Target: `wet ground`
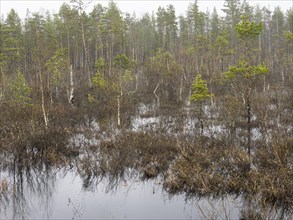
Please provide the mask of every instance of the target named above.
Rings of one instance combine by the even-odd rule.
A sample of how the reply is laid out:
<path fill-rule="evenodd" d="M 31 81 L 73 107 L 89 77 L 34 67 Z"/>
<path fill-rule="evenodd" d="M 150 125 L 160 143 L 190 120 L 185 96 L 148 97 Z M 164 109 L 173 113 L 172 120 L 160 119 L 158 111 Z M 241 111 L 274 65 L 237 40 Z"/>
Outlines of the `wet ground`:
<path fill-rule="evenodd" d="M 67 136 L 54 130 L 50 133 L 45 133 L 33 138 L 28 138 L 14 146 L 2 151 L 0 157 L 0 219 L 167 219 L 283 219 L 290 219 L 292 203 L 292 156 L 287 148 L 282 148 L 282 142 L 271 149 L 258 147 L 253 152 L 253 163 L 250 162 L 245 148 L 229 145 L 228 138 L 229 129 L 218 122 L 206 123 L 203 133 L 198 132 L 198 121 L 187 111 L 172 116 L 156 114 L 154 106 L 139 105 L 137 114 L 130 117 L 124 128 L 115 126 L 116 117 L 105 121 L 90 119 Z M 253 130 L 252 142 L 258 145 L 262 139 L 269 140 L 269 135 Z M 233 135 L 241 141 L 241 127 Z"/>

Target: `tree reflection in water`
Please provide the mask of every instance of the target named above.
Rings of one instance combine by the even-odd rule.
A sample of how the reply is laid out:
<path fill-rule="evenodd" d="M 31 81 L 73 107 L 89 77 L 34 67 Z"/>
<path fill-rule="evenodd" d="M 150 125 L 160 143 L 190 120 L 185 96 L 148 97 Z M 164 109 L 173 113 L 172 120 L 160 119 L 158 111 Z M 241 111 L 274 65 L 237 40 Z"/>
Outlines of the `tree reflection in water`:
<path fill-rule="evenodd" d="M 20 218 L 25 219 L 29 218 L 34 208 L 40 208 L 31 206 L 33 202 L 32 199 L 37 197 L 39 207 L 46 207 L 46 212 L 42 214 L 44 218 L 50 218 L 50 208 L 55 187 L 56 180 L 56 176 L 61 173 L 66 174 L 66 170 L 68 170 L 68 164 L 64 161 L 69 161 L 72 157 L 70 153 L 71 149 L 66 149 L 66 154 L 64 154 L 65 146 L 61 146 L 59 153 L 55 148 L 45 148 L 41 150 L 36 150 L 34 147 L 30 148 L 28 146 L 19 144 L 15 146 L 10 153 L 6 152 L 1 154 L 1 176 L 0 180 L 1 186 L 0 203 L 1 210 L 5 210 L 7 206 L 11 207 L 11 215 L 13 219 L 18 219 Z"/>
<path fill-rule="evenodd" d="M 56 194 L 56 184 L 70 173 L 77 177 L 81 182 L 72 182 L 79 185 L 83 192 L 95 193 L 96 189 L 103 183 L 105 192 L 115 192 L 118 188 L 127 183 L 132 187 L 132 183 L 146 181 L 152 179 L 161 183 L 159 187 L 166 189 L 165 193 L 169 193 L 170 198 L 175 195 L 186 193 L 186 202 L 193 204 L 193 208 L 197 214 L 196 218 L 210 219 L 219 218 L 225 219 L 234 218 L 249 219 L 288 218 L 292 216 L 290 202 L 279 205 L 265 201 L 258 193 L 253 195 L 245 192 L 241 187 L 238 193 L 218 190 L 217 185 L 207 188 L 187 188 L 194 185 L 201 187 L 200 183 L 211 184 L 209 177 L 204 177 L 197 182 L 195 176 L 204 174 L 211 177 L 219 172 L 229 172 L 236 178 L 240 170 L 245 168 L 245 161 L 245 157 L 237 157 L 236 152 L 228 151 L 235 154 L 227 164 L 217 158 L 217 149 L 212 146 L 219 143 L 208 138 L 201 140 L 205 142 L 205 146 L 201 148 L 184 137 L 178 137 L 156 132 L 139 132 L 123 131 L 112 139 L 105 138 L 93 144 L 73 147 L 65 141 L 60 144 L 48 144 L 43 147 L 39 145 L 17 145 L 9 152 L 1 152 L 0 200 L 1 216 L 6 216 L 5 210 L 9 210 L 12 218 L 30 218 L 33 212 L 42 212 L 37 216 L 48 220 L 52 215 L 54 205 L 54 198 Z M 82 218 L 82 203 L 77 203 L 68 196 L 66 205 L 72 207 L 72 218 Z M 191 175 L 184 177 L 190 179 L 182 179 L 184 172 L 189 169 Z M 233 169 L 233 165 L 239 158 L 238 171 Z M 214 153 L 211 158 L 204 155 L 205 151 Z M 182 184 L 170 190 L 170 180 L 173 188 L 178 183 Z M 182 166 L 186 170 L 180 170 L 175 166 Z M 211 170 L 216 162 L 217 162 L 217 169 Z M 179 175 L 182 182 L 176 182 Z M 223 150 L 221 157 L 227 156 Z M 188 167 L 193 160 L 197 162 Z M 196 146 L 196 153 L 192 146 Z M 157 191 L 154 187 L 153 194 Z M 197 169 L 192 171 L 192 167 Z M 35 203 L 39 207 L 34 207 Z M 226 167 L 230 169 L 221 169 Z M 209 189 L 211 191 L 203 191 Z"/>

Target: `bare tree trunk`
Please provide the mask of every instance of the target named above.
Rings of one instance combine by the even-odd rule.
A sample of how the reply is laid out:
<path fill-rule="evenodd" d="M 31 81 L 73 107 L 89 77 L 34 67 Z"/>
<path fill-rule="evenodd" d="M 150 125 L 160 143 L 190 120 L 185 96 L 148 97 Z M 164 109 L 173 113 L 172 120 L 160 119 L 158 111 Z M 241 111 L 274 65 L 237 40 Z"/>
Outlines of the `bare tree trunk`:
<path fill-rule="evenodd" d="M 69 30 L 68 28 L 67 35 L 67 40 L 68 56 L 68 61 L 69 77 L 69 93 L 68 100 L 69 104 L 72 104 L 73 102 L 74 87 L 73 74 L 73 68 L 72 64 L 69 63 L 71 63 L 70 54 L 70 45 L 69 34 Z"/>
<path fill-rule="evenodd" d="M 139 69 L 135 76 L 135 90 L 137 93 L 138 87 L 139 73 Z"/>
<path fill-rule="evenodd" d="M 113 32 L 111 32 L 111 44 L 110 48 L 109 61 L 109 70 L 111 75 L 111 71 L 112 69 L 113 63 L 112 59 L 114 54 L 114 47 L 115 33 Z"/>
<path fill-rule="evenodd" d="M 43 75 L 42 66 L 41 66 L 43 62 L 41 48 L 40 37 L 40 33 L 38 29 L 36 32 L 36 38 L 37 52 L 36 61 L 36 65 L 38 72 L 37 77 L 40 78 L 36 81 L 39 81 L 39 87 L 41 95 L 41 106 L 44 122 L 45 126 L 45 130 L 47 130 L 49 125 L 48 114 L 46 111 L 45 101 L 44 88 Z M 49 80 L 48 81 L 49 83 Z"/>
<path fill-rule="evenodd" d="M 153 92 L 153 93 L 155 96 L 157 100 L 158 105 L 160 103 L 160 99 L 158 95 L 157 96 L 156 92 L 160 84 L 160 81 L 159 81 L 156 87 Z"/>
<path fill-rule="evenodd" d="M 187 101 L 186 104 L 188 107 L 192 104 L 191 103 L 189 97 Z M 188 98 L 189 96 L 190 97 L 192 92 L 190 87 L 189 92 Z"/>
<path fill-rule="evenodd" d="M 285 80 L 284 69 L 285 68 L 281 67 L 281 74 L 282 80 L 282 84 L 285 85 Z"/>
<path fill-rule="evenodd" d="M 247 151 L 249 159 L 249 170 L 251 167 L 251 134 L 251 105 L 250 101 L 251 91 L 251 87 L 248 87 L 245 96 L 245 101 L 247 113 Z"/>
<path fill-rule="evenodd" d="M 93 86 L 92 85 L 91 79 L 90 68 L 88 53 L 86 44 L 85 39 L 84 28 L 83 21 L 81 21 L 82 29 L 81 27 L 82 31 L 82 37 L 84 50 L 85 62 L 85 68 L 86 74 L 88 78 L 89 87 Z"/>
<path fill-rule="evenodd" d="M 85 69 L 86 75 L 88 79 L 88 83 L 90 87 L 92 86 L 90 70 L 90 66 L 88 50 L 87 48 L 85 36 L 84 23 L 82 16 L 84 11 L 85 5 L 83 5 L 82 1 L 80 1 L 76 3 L 78 3 L 78 7 L 80 19 L 81 28 L 82 40 L 84 52 Z"/>
<path fill-rule="evenodd" d="M 50 91 L 50 104 L 53 104 L 54 103 L 53 98 L 53 93 L 51 88 Z M 57 92 L 57 88 L 56 86 L 56 90 Z M 57 94 L 57 93 L 56 92 L 56 94 Z"/>
<path fill-rule="evenodd" d="M 264 81 L 263 90 L 264 94 L 266 91 L 266 77 L 264 77 Z"/>
<path fill-rule="evenodd" d="M 183 88 L 183 73 L 180 80 L 180 87 L 179 94 L 179 98 L 180 102 L 182 102 L 182 98 Z"/>
<path fill-rule="evenodd" d="M 261 63 L 261 37 L 260 35 L 258 40 L 259 42 L 259 56 L 258 57 L 259 61 L 257 62 Z"/>
<path fill-rule="evenodd" d="M 203 106 L 203 102 L 200 101 L 198 104 L 200 105 L 197 107 L 199 109 L 195 111 L 199 111 L 197 113 L 198 124 L 199 122 L 200 136 L 202 136 L 203 135 L 204 129 L 203 117 L 204 113 Z"/>
<path fill-rule="evenodd" d="M 94 63 L 96 64 L 97 59 L 98 55 L 98 36 L 95 37 L 95 41 L 94 56 Z"/>
<path fill-rule="evenodd" d="M 0 75 L 1 73 L 0 78 L 1 82 L 0 93 L 0 101 L 3 97 L 4 87 L 4 75 L 2 67 L 0 67 Z"/>
<path fill-rule="evenodd" d="M 50 105 L 53 104 L 53 89 L 55 88 L 51 87 L 51 78 L 50 80 L 51 75 L 49 74 L 47 78 L 47 87 L 49 92 L 50 104 Z M 57 95 L 57 93 L 55 94 Z M 59 97 L 55 97 L 57 98 Z"/>
<path fill-rule="evenodd" d="M 102 40 L 102 34 L 99 38 L 100 46 L 98 49 L 102 48 L 101 49 L 99 53 L 100 56 L 104 57 L 104 48 Z"/>
<path fill-rule="evenodd" d="M 215 105 L 214 101 L 214 97 L 212 96 L 210 96 L 211 102 L 211 106 L 214 106 Z M 212 86 L 211 87 L 211 92 L 210 90 L 211 94 L 213 93 Z M 210 80 L 210 85 L 212 85 L 212 80 Z"/>
<path fill-rule="evenodd" d="M 112 60 L 111 56 L 112 58 L 111 51 L 111 46 L 109 44 L 109 34 L 106 40 L 106 42 L 107 46 L 106 44 L 107 51 L 106 49 L 107 53 L 107 60 L 109 61 L 108 72 L 108 76 L 109 76 L 113 75 L 111 74 L 112 68 Z"/>
<path fill-rule="evenodd" d="M 73 102 L 74 88 L 73 74 L 72 65 L 70 67 L 70 74 L 69 72 L 70 76 L 69 74 L 70 78 L 70 83 L 69 94 L 69 98 L 68 100 L 71 105 Z"/>
<path fill-rule="evenodd" d="M 121 95 L 117 96 L 117 105 L 118 103 L 117 108 L 117 123 L 119 127 L 121 124 L 121 115 L 120 111 L 121 107 L 121 102 L 120 98 L 121 100 Z"/>
<path fill-rule="evenodd" d="M 44 121 L 45 125 L 45 129 L 47 130 L 49 124 L 48 115 L 46 111 L 45 102 L 44 92 L 43 83 L 42 74 L 43 73 L 39 72 L 40 89 L 41 95 L 41 105 L 43 116 Z"/>
<path fill-rule="evenodd" d="M 249 158 L 249 163 L 251 167 L 251 109 L 249 97 L 248 96 L 247 105 L 247 130 L 248 134 L 247 141 L 248 154 Z"/>

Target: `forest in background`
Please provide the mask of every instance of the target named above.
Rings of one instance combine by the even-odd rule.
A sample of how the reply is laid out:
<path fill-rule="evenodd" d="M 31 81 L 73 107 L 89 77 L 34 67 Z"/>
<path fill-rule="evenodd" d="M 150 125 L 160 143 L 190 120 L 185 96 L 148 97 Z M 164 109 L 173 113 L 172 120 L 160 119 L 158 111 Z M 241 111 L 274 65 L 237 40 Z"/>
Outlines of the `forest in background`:
<path fill-rule="evenodd" d="M 271 12 L 265 7 L 251 7 L 246 1 L 226 0 L 223 9 L 225 16 L 220 18 L 216 9 L 206 13 L 199 11 L 196 1 L 187 8 L 185 16 L 176 17 L 174 6 L 160 7 L 154 14 L 146 14 L 139 18 L 129 14 L 122 13 L 114 2 L 110 1 L 107 8 L 98 3 L 89 14 L 85 13 L 86 4 L 76 0 L 69 4 L 63 4 L 60 8 L 59 13 L 42 15 L 28 11 L 26 18 L 22 21 L 15 10 L 11 10 L 6 19 L 1 21 L 0 65 L 1 71 L 1 85 L 0 90 L 1 106 L 17 105 L 21 107 L 32 106 L 42 109 L 44 122 L 48 127 L 49 121 L 50 109 L 60 105 L 65 106 L 73 105 L 86 107 L 96 105 L 96 112 L 101 108 L 116 106 L 116 96 L 124 96 L 131 99 L 138 95 L 147 97 L 151 95 L 163 102 L 187 103 L 191 94 L 192 83 L 198 73 L 206 81 L 210 91 L 215 94 L 211 104 L 219 100 L 228 99 L 230 95 L 237 96 L 240 88 L 227 89 L 233 84 L 221 85 L 221 76 L 229 67 L 237 64 L 243 55 L 244 51 L 235 29 L 242 15 L 257 23 L 261 23 L 263 28 L 261 34 L 251 41 L 249 58 L 252 65 L 263 64 L 271 71 L 256 88 L 261 103 L 268 95 L 284 108 L 292 106 L 292 80 L 293 46 L 293 14 L 292 7 L 283 13 L 278 6 Z M 226 100 L 226 104 L 232 105 Z"/>
<path fill-rule="evenodd" d="M 222 106 L 235 105 L 242 93 L 237 86 L 241 81 L 226 84 L 222 84 L 222 74 L 231 66 L 235 65 L 242 59 L 244 50 L 235 29 L 243 15 L 253 22 L 262 24 L 262 33 L 252 40 L 249 46 L 251 50 L 249 57 L 252 65 L 263 64 L 269 69 L 269 73 L 258 85 L 254 84 L 256 103 L 264 102 L 268 99 L 282 109 L 292 108 L 293 23 L 293 12 L 291 8 L 284 12 L 277 6 L 272 12 L 265 7 L 251 7 L 246 1 L 226 0 L 222 11 L 226 14 L 222 18 L 215 9 L 211 12 L 200 12 L 196 1 L 189 5 L 184 16 L 176 17 L 174 6 L 160 7 L 154 14 L 146 14 L 139 18 L 129 14 L 122 13 L 114 2 L 110 1 L 108 7 L 104 7 L 100 4 L 95 5 L 90 13 L 85 13 L 86 4 L 78 0 L 60 6 L 59 13 L 42 15 L 38 13 L 28 11 L 23 22 L 15 11 L 11 10 L 6 19 L 1 19 L 0 63 L 1 73 L 0 82 L 1 107 L 15 110 L 28 107 L 41 110 L 45 127 L 50 123 L 50 112 L 58 106 L 68 107 L 73 105 L 86 108 L 95 106 L 97 113 L 116 109 L 118 105 L 125 106 L 127 101 L 134 100 L 138 97 L 155 97 L 159 102 L 185 104 L 189 101 L 193 81 L 198 73 L 206 81 L 210 92 L 214 94 L 210 104 L 224 103 Z M 239 98 L 230 101 L 232 95 Z M 121 100 L 117 104 L 117 95 Z"/>
<path fill-rule="evenodd" d="M 265 7 L 251 7 L 247 1 L 225 0 L 223 10 L 225 16 L 219 16 L 218 11 L 200 12 L 196 1 L 188 6 L 185 15 L 177 17 L 174 6 L 161 7 L 154 13 L 144 15 L 140 18 L 120 11 L 115 2 L 110 1 L 107 7 L 97 4 L 89 14 L 85 12 L 87 4 L 80 0 L 74 0 L 69 4 L 63 4 L 58 13 L 43 15 L 30 11 L 22 21 L 15 10 L 11 10 L 5 19 L 0 19 L 0 150 L 4 158 L 1 162 L 3 167 L 14 166 L 18 163 L 40 165 L 38 161 L 46 153 L 46 161 L 65 163 L 58 152 L 67 157 L 80 155 L 81 172 L 86 184 L 93 182 L 97 174 L 111 174 L 122 176 L 128 167 L 141 168 L 146 177 L 154 177 L 163 172 L 166 189 L 170 192 L 182 191 L 202 195 L 229 193 L 259 195 L 263 203 L 272 203 L 287 208 L 292 208 L 293 182 L 292 158 L 293 148 L 293 7 L 283 12 L 278 6 L 271 11 Z M 142 118 L 158 116 L 164 121 L 160 130 L 145 132 L 131 132 L 131 116 L 137 114 Z M 101 142 L 88 145 L 83 154 L 69 141 L 74 135 L 81 133 L 86 136 L 96 135 Z M 104 140 L 101 133 L 94 129 L 94 121 L 102 127 L 110 126 L 120 129 L 122 133 L 114 133 L 115 138 Z M 137 110 L 141 103 L 156 106 L 143 113 Z M 193 124 L 191 133 L 185 133 L 187 123 Z M 173 127 L 171 133 L 165 126 Z"/>

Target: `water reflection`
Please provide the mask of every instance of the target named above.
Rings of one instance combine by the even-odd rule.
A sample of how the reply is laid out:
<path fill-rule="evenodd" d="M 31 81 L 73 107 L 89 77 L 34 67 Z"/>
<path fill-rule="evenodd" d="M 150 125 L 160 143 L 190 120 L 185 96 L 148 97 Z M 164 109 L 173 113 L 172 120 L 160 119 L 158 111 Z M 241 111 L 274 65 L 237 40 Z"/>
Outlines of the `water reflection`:
<path fill-rule="evenodd" d="M 1 201 L 1 210 L 5 210 L 1 215 L 5 217 L 16 219 L 23 218 L 21 219 L 26 219 L 30 217 L 31 213 L 37 206 L 32 206 L 32 201 L 37 195 L 38 199 L 38 205 L 49 208 L 43 210 L 43 218 L 50 216 L 49 210 L 50 204 L 54 190 L 54 187 L 56 179 L 56 171 L 53 171 L 51 168 L 47 167 L 43 170 L 37 169 L 31 166 L 21 167 L 15 162 L 15 166 L 13 166 L 5 172 L 1 172 L 1 178 L 7 182 L 7 187 L 6 191 L 1 193 L 1 197 L 7 199 Z M 5 215 L 6 211 L 8 216 Z"/>
<path fill-rule="evenodd" d="M 23 179 L 12 183 L 12 194 L 5 213 L 1 211 L 1 218 L 16 219 L 22 218 L 27 219 L 50 219 L 81 219 L 90 218 L 115 219 L 128 218 L 132 219 L 143 218 L 189 218 L 194 215 L 192 205 L 186 204 L 182 196 L 174 197 L 170 200 L 162 190 L 160 183 L 153 181 L 143 182 L 133 179 L 116 185 L 115 190 L 108 191 L 109 189 L 108 181 L 101 181 L 95 187 L 87 188 L 82 187 L 84 181 L 73 171 L 59 170 L 58 174 L 51 171 L 49 175 L 42 175 L 35 181 L 31 182 L 34 186 L 24 183 L 28 179 L 20 174 L 17 178 Z M 3 202 L 1 206 L 3 209 Z"/>
<path fill-rule="evenodd" d="M 268 201 L 264 204 L 264 198 L 273 198 L 266 195 L 268 191 L 264 190 L 259 193 L 245 193 L 246 185 L 236 181 L 252 178 L 256 188 L 259 184 L 260 177 L 271 177 L 262 175 L 269 166 L 275 166 L 274 155 L 268 158 L 267 153 L 273 153 L 264 149 L 258 152 L 254 162 L 258 170 L 247 171 L 247 154 L 243 149 L 224 145 L 220 138 L 227 139 L 225 125 L 207 124 L 203 133 L 203 137 L 199 138 L 194 130 L 197 123 L 193 116 L 182 112 L 174 116 L 158 116 L 154 106 L 147 107 L 142 105 L 139 109 L 139 114 L 131 117 L 131 124 L 123 129 L 113 126 L 111 119 L 107 122 L 98 120 L 93 118 L 78 129 L 75 134 L 59 144 L 55 141 L 56 134 L 49 139 L 43 137 L 43 142 L 37 138 L 34 144 L 19 145 L 7 152 L 2 152 L 0 159 L 0 218 L 7 218 L 79 219 L 90 218 L 101 218 L 105 219 L 122 218 L 130 218 L 215 219 L 248 219 L 291 218 L 290 207 L 285 205 L 274 206 L 274 201 Z M 285 154 L 284 164 L 279 164 L 283 179 L 287 180 L 290 175 L 290 168 Z M 175 190 L 165 191 L 167 187 L 163 187 L 169 180 Z M 282 152 L 276 152 L 276 157 L 282 159 Z M 202 194 L 194 193 L 202 189 Z M 239 192 L 234 192 L 239 185 Z M 266 159 L 261 161 L 261 156 Z"/>
<path fill-rule="evenodd" d="M 76 156 L 74 164 L 71 159 L 71 165 L 64 163 L 62 165 L 50 163 L 43 159 L 37 163 L 32 163 L 16 157 L 8 164 L 6 159 L 6 165 L 2 166 L 1 179 L 1 195 L 0 214 L 1 218 L 24 219 L 32 218 L 43 219 L 75 219 L 96 218 L 111 219 L 120 218 L 139 219 L 143 218 L 186 219 L 230 219 L 241 218 L 248 219 L 255 218 L 259 219 L 274 218 L 281 218 L 286 217 L 284 210 L 276 209 L 266 209 L 253 200 L 243 200 L 243 197 L 235 198 L 232 196 L 217 198 L 202 198 L 190 197 L 187 201 L 184 195 L 171 195 L 166 193 L 163 189 L 162 185 L 165 177 L 161 176 L 151 180 L 142 180 L 141 174 L 132 168 L 128 168 L 122 171 L 101 173 L 92 171 L 99 170 L 100 165 L 97 161 L 99 153 L 90 152 L 83 152 L 84 156 Z M 86 165 L 82 163 L 82 160 L 87 161 Z M 70 161 L 70 158 L 62 158 L 65 160 Z M 88 166 L 91 166 L 91 172 Z"/>
<path fill-rule="evenodd" d="M 42 210 L 42 218 L 48 218 L 50 215 L 50 208 L 55 188 L 56 176 L 60 171 L 68 169 L 68 165 L 72 157 L 76 154 L 76 150 L 67 148 L 63 145 L 50 145 L 50 148 L 45 145 L 38 145 L 36 141 L 34 146 L 29 144 L 34 142 L 23 141 L 17 143 L 11 147 L 10 152 L 2 152 L 0 158 L 0 174 L 1 192 L 0 196 L 1 216 L 8 218 L 18 219 L 21 218 L 23 219 L 30 218 L 32 212 L 39 211 L 38 206 L 47 207 Z M 53 144 L 48 137 L 48 144 Z M 40 143 L 43 139 L 39 139 Z M 55 140 L 59 137 L 55 137 Z"/>

